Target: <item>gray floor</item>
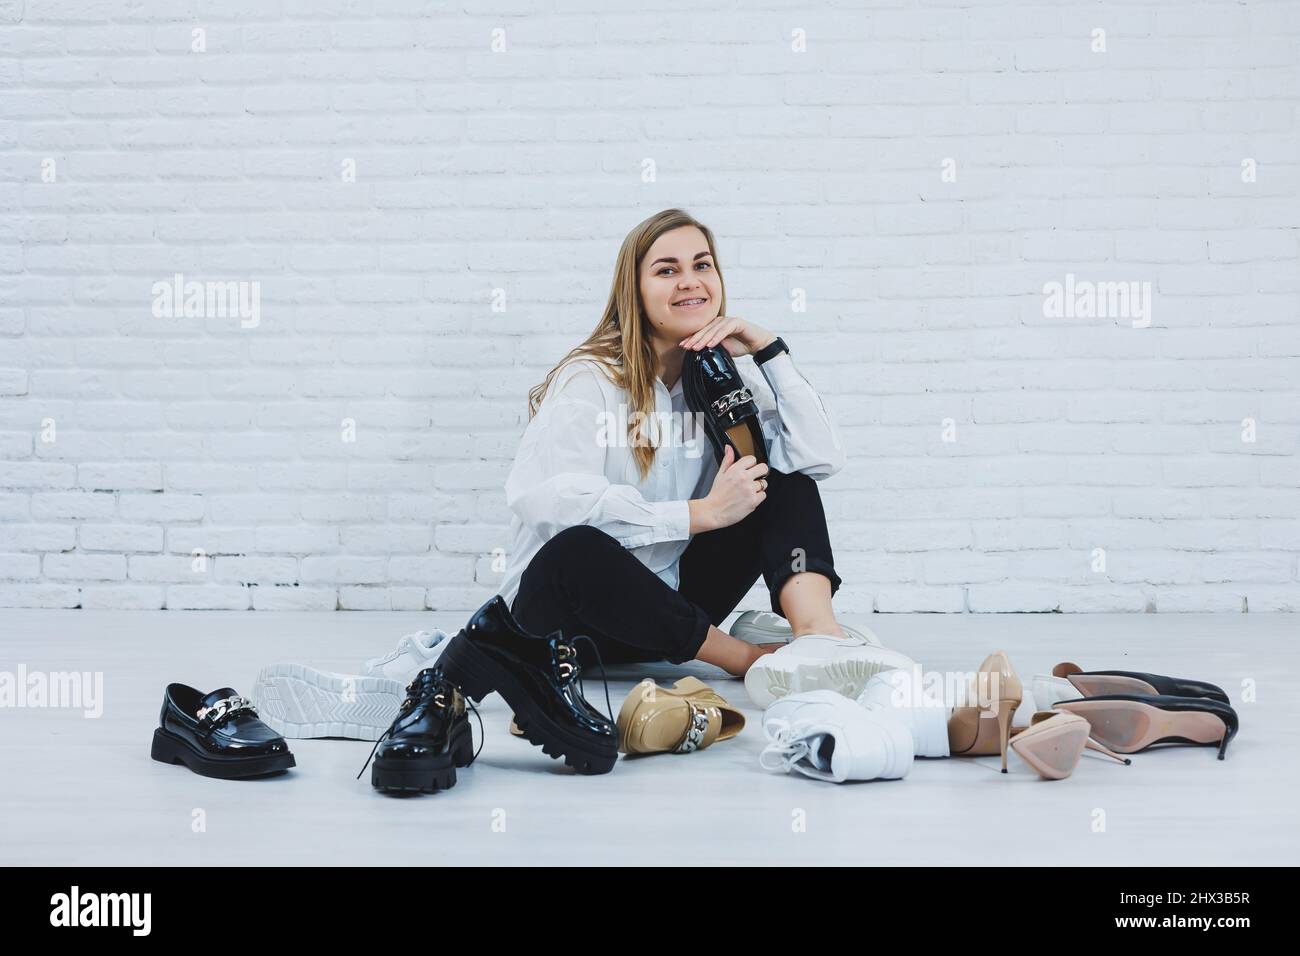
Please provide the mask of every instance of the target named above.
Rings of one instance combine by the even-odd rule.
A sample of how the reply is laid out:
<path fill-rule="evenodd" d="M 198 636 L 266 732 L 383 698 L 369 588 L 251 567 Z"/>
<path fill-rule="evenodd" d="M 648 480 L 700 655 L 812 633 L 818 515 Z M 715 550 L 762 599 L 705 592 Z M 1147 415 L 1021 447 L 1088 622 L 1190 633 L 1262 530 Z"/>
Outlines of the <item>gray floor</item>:
<path fill-rule="evenodd" d="M 206 689 L 229 684 L 247 693 L 260 664 L 287 659 L 345 671 L 416 627 L 458 627 L 465 615 L 402 613 L 134 612 L 0 610 L 0 671 L 104 671 L 104 713 L 97 721 L 62 709 L 0 708 L 0 864 L 243 864 L 560 863 L 685 864 L 760 863 L 939 864 L 1297 864 L 1300 858 L 1296 792 L 1300 781 L 1300 726 L 1294 713 L 1300 617 L 1276 615 L 874 615 L 869 622 L 883 640 L 935 669 L 973 670 L 988 651 L 1003 646 L 1024 678 L 1069 658 L 1089 668 L 1129 668 L 1211 680 L 1229 689 L 1244 726 L 1222 763 L 1210 749 L 1184 748 L 1139 754 L 1128 768 L 1089 754 L 1069 781 L 1041 782 L 1021 763 L 1003 777 L 994 759 L 918 761 L 907 780 L 838 786 L 761 772 L 756 763 L 763 737 L 740 684 L 703 665 L 692 669 L 745 709 L 752 723 L 740 737 L 697 754 L 622 760 L 609 776 L 578 778 L 506 732 L 507 710 L 495 695 L 484 704 L 488 744 L 451 792 L 403 800 L 383 797 L 355 777 L 371 744 L 331 740 L 293 742 L 299 768 L 284 777 L 252 782 L 215 781 L 148 759 L 149 742 L 165 683 L 178 680 Z M 616 708 L 632 682 L 610 682 Z M 204 833 L 192 828 L 196 808 L 207 818 Z M 1255 703 L 1243 701 L 1244 682 L 1253 682 Z M 604 702 L 597 682 L 588 682 L 589 696 Z"/>

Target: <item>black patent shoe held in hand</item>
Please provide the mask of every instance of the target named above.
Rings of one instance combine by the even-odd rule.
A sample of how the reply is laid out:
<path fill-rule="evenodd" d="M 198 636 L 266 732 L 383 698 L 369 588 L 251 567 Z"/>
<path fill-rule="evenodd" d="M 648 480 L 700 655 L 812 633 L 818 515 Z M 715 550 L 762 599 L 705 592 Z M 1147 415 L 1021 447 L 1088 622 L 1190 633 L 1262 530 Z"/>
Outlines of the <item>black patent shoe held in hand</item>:
<path fill-rule="evenodd" d="M 683 391 L 688 409 L 703 418 L 705 429 L 718 461 L 722 462 L 725 446 L 732 446 L 737 460 L 747 455 L 755 457 L 759 463 L 767 464 L 768 458 L 766 443 L 759 424 L 759 410 L 751 391 L 743 380 L 731 356 L 724 346 L 719 345 L 697 351 L 688 350 L 683 362 Z"/>
<path fill-rule="evenodd" d="M 283 738 L 259 719 L 250 702 L 230 688 L 223 688 L 207 694 L 175 682 L 166 688 L 160 716 L 160 726 L 154 731 L 151 758 L 167 764 L 181 763 L 200 775 L 224 779 L 247 778 L 281 773 L 295 766 L 295 759 Z"/>
<path fill-rule="evenodd" d="M 406 689 L 406 695 L 392 724 L 376 744 L 371 755 L 373 759 L 371 781 L 373 788 L 387 792 L 435 792 L 453 787 L 457 781 L 456 768 L 468 766 L 475 759 L 466 701 L 457 686 L 446 678 L 441 667 L 436 665 L 419 672 Z"/>
<path fill-rule="evenodd" d="M 1134 753 L 1159 744 L 1218 745 L 1218 759 L 1224 759 L 1228 744 L 1239 729 L 1238 715 L 1231 706 L 1220 701 L 1202 697 L 1115 695 L 1099 695 L 1053 704 L 1055 709 L 1080 715 L 1089 721 L 1092 738 L 1110 749 L 1122 754 Z"/>
<path fill-rule="evenodd" d="M 581 774 L 609 773 L 617 760 L 618 736 L 613 720 L 593 708 L 583 697 L 579 680 L 581 671 L 574 641 L 591 639 L 584 637 L 566 639 L 557 631 L 545 638 L 528 633 L 517 624 L 501 596 L 495 596 L 475 613 L 465 628 L 450 641 L 440 661 L 448 676 L 469 696 L 479 701 L 494 691 L 499 693 L 513 710 L 521 735 L 553 758 L 564 757 L 565 763 Z"/>

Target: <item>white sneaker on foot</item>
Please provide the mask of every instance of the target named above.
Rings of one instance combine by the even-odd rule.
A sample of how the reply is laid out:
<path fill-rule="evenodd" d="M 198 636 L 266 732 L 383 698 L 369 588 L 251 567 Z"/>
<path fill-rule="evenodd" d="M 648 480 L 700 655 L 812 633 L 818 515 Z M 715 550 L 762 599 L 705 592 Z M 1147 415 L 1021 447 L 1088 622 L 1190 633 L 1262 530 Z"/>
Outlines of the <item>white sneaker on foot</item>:
<path fill-rule="evenodd" d="M 730 635 L 736 638 L 755 645 L 787 643 L 794 639 L 792 629 L 785 618 L 771 611 L 750 610 L 742 613 L 730 628 Z M 868 628 L 855 628 L 848 625 L 840 625 L 846 636 L 861 639 L 864 643 L 875 646 L 882 646 L 879 638 Z"/>
<path fill-rule="evenodd" d="M 915 757 L 939 758 L 951 756 L 947 726 L 950 709 L 945 703 L 941 693 L 936 694 L 923 688 L 919 669 L 896 669 L 882 672 L 869 679 L 856 701 L 860 706 L 889 709 L 912 733 Z"/>
<path fill-rule="evenodd" d="M 832 690 L 852 699 L 860 694 L 868 679 L 881 671 L 897 668 L 911 669 L 915 663 L 903 653 L 870 644 L 858 638 L 840 638 L 828 635 L 804 635 L 773 652 L 762 656 L 746 672 L 744 682 L 751 699 L 757 706 L 766 708 L 777 699 L 791 694 L 814 690 Z"/>
<path fill-rule="evenodd" d="M 840 783 L 849 780 L 898 779 L 907 775 L 913 760 L 913 744 L 910 732 L 890 709 L 873 705 L 869 709 L 833 691 L 820 690 L 791 695 L 776 702 L 764 713 L 764 730 L 769 742 L 760 755 L 760 766 L 772 772 L 796 771 L 812 778 Z"/>
<path fill-rule="evenodd" d="M 267 666 L 260 671 L 252 689 L 252 701 L 262 720 L 284 737 L 293 739 L 335 737 L 377 741 L 395 718 L 407 686 L 420 671 L 435 664 L 447 642 L 447 633 L 418 631 L 402 637 L 392 652 L 366 662 L 362 674 L 352 675 L 323 671 L 301 664 L 286 663 Z"/>

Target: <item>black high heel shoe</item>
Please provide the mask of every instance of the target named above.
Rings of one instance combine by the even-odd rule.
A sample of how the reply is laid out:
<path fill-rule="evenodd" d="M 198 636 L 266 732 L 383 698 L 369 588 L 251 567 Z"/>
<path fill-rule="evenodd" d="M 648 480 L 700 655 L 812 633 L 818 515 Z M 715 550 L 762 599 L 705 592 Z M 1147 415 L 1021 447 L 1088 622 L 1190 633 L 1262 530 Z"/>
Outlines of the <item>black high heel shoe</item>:
<path fill-rule="evenodd" d="M 1237 733 L 1239 726 L 1237 713 L 1229 704 L 1203 697 L 1117 695 L 1095 696 L 1053 704 L 1055 709 L 1077 714 L 1087 719 L 1092 729 L 1092 737 L 1108 748 L 1122 754 L 1134 753 L 1158 744 L 1218 745 L 1218 759 L 1224 759 L 1228 743 Z"/>
<path fill-rule="evenodd" d="M 688 409 L 704 418 L 705 429 L 719 462 L 723 459 L 724 448 L 730 444 L 737 460 L 747 455 L 754 456 L 759 463 L 768 463 L 768 453 L 765 440 L 759 424 L 759 410 L 751 391 L 745 384 L 731 356 L 724 346 L 720 345 L 696 351 L 688 350 L 683 363 L 683 390 Z"/>
<path fill-rule="evenodd" d="M 1076 663 L 1064 662 L 1053 667 L 1051 677 L 1067 681 L 1084 697 L 1107 695 L 1170 696 L 1213 699 L 1230 705 L 1229 697 L 1222 688 L 1205 682 L 1140 672 L 1113 670 L 1085 672 Z"/>
<path fill-rule="evenodd" d="M 446 674 L 467 695 L 479 701 L 496 690 L 513 710 L 521 735 L 553 758 L 563 757 L 568 765 L 581 774 L 603 774 L 612 770 L 617 759 L 618 735 L 613 719 L 594 709 L 584 698 L 579 681 L 581 670 L 574 641 L 587 640 L 595 650 L 595 643 L 586 637 L 564 638 L 558 630 L 546 638 L 528 633 L 514 620 L 501 596 L 495 596 L 476 612 L 466 627 L 449 642 L 439 662 Z"/>

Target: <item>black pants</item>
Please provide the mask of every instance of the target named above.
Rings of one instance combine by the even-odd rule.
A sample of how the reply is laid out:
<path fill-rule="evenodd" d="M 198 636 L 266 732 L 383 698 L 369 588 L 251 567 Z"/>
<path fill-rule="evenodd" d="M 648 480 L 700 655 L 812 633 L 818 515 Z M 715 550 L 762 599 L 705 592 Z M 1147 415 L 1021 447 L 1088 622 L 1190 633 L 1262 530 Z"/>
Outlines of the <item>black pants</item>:
<path fill-rule="evenodd" d="M 835 572 L 824 511 L 816 482 L 804 474 L 769 471 L 766 500 L 738 524 L 694 536 L 681 558 L 679 590 L 674 590 L 607 533 L 590 526 L 572 526 L 556 534 L 536 553 L 524 573 L 511 610 L 520 624 L 534 634 L 548 634 L 558 629 L 568 636 L 585 634 L 597 643 L 604 663 L 666 660 L 677 664 L 695 658 L 710 626 L 722 623 L 762 574 L 770 593 L 772 610 L 781 615 L 779 591 L 793 574 L 805 571 L 821 573 L 830 580 L 833 594 L 842 581 Z M 581 660 L 588 650 L 584 642 L 578 649 Z"/>

